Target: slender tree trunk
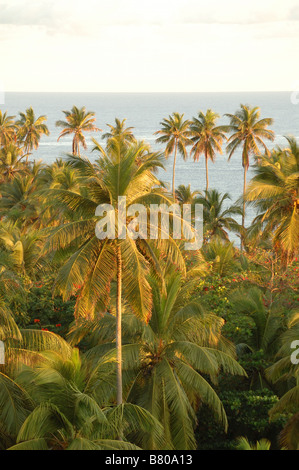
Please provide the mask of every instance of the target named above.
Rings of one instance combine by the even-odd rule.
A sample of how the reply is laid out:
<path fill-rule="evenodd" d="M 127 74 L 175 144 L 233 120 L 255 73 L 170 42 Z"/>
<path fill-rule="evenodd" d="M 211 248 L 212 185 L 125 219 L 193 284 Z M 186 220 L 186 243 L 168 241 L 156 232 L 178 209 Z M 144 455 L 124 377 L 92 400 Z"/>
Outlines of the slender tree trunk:
<path fill-rule="evenodd" d="M 176 140 L 175 148 L 175 152 L 173 166 L 173 175 L 172 188 L 173 196 L 174 202 L 176 198 L 175 197 L 175 170 L 177 154 L 177 142 Z"/>
<path fill-rule="evenodd" d="M 75 135 L 74 137 L 73 142 L 73 155 L 78 156 L 80 156 L 80 144 L 78 139 Z"/>
<path fill-rule="evenodd" d="M 243 231 L 241 238 L 241 251 L 243 251 L 244 245 L 244 240 L 245 222 L 245 199 L 244 199 L 246 191 L 246 180 L 247 172 L 247 168 L 245 165 L 244 170 L 244 174 L 243 193 L 243 202 L 242 221 L 242 233 Z"/>
<path fill-rule="evenodd" d="M 122 389 L 122 263 L 121 248 L 119 244 L 117 246 L 117 294 L 116 317 L 116 341 L 117 363 L 117 405 L 123 404 Z"/>
<path fill-rule="evenodd" d="M 26 146 L 24 146 L 24 149 L 26 157 L 26 165 L 28 165 L 29 159 L 29 148 Z"/>
<path fill-rule="evenodd" d="M 206 173 L 206 192 L 208 191 L 209 186 L 209 182 L 208 165 L 208 156 L 206 151 L 205 153 L 205 157 Z M 207 198 L 207 194 L 206 193 L 206 198 Z"/>

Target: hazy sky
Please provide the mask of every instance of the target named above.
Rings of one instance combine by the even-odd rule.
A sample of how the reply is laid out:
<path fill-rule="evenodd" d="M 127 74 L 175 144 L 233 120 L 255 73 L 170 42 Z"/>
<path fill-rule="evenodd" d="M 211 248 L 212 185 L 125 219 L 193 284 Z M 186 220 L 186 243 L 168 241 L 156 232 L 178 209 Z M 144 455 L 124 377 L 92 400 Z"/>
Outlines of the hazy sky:
<path fill-rule="evenodd" d="M 6 91 L 220 91 L 293 90 L 299 83 L 299 0 L 293 0 L 224 0 L 79 0 L 0 0 L 0 78 Z"/>

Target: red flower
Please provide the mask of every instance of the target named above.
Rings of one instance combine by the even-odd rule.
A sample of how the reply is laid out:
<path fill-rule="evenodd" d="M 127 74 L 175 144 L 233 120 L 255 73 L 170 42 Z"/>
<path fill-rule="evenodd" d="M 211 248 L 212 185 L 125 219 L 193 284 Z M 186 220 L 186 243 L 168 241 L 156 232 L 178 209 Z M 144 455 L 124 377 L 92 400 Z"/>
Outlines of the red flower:
<path fill-rule="evenodd" d="M 42 331 L 50 331 L 46 328 L 42 328 Z"/>
<path fill-rule="evenodd" d="M 57 327 L 61 327 L 61 326 L 60 322 L 59 324 L 54 325 Z"/>
<path fill-rule="evenodd" d="M 40 323 L 40 320 L 38 319 L 34 319 L 34 323 Z"/>
<path fill-rule="evenodd" d="M 82 287 L 83 286 L 79 284 L 75 284 L 75 282 L 73 285 L 75 289 L 80 290 Z"/>

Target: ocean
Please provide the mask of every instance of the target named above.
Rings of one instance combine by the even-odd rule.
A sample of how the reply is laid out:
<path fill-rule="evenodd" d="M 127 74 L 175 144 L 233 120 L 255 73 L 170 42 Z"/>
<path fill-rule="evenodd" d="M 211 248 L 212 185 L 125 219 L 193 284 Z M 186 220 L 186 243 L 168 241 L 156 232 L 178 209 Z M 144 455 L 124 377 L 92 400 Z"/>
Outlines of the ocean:
<path fill-rule="evenodd" d="M 261 107 L 261 118 L 270 117 L 274 119 L 273 129 L 276 135 L 275 141 L 267 144 L 270 149 L 277 145 L 286 145 L 285 135 L 293 135 L 299 139 L 299 105 L 292 104 L 290 92 L 241 92 L 236 93 L 7 93 L 5 97 L 5 104 L 0 106 L 1 110 L 16 116 L 30 106 L 35 110 L 36 116 L 44 114 L 48 117 L 49 136 L 42 139 L 38 150 L 31 157 L 49 164 L 59 157 L 64 157 L 71 149 L 72 138 L 68 138 L 57 141 L 61 129 L 55 126 L 56 121 L 64 118 L 63 110 L 70 110 L 74 104 L 78 107 L 85 106 L 88 111 L 96 112 L 97 126 L 107 133 L 108 128 L 106 124 L 113 124 L 116 117 L 120 119 L 127 119 L 126 123 L 127 127 L 133 127 L 136 138 L 148 141 L 154 150 L 163 150 L 155 142 L 154 132 L 160 128 L 160 121 L 174 112 L 184 113 L 186 119 L 190 119 L 200 111 L 211 109 L 221 116 L 219 124 L 228 124 L 228 119 L 224 117 L 224 113 L 234 113 L 242 103 Z M 236 152 L 228 163 L 225 149 L 222 155 L 217 155 L 216 163 L 209 162 L 209 171 L 210 187 L 229 194 L 234 203 L 242 193 L 243 185 L 243 170 L 241 160 L 241 152 Z M 192 190 L 205 190 L 205 172 L 204 157 L 198 163 L 189 158 L 186 162 L 178 155 L 176 170 L 176 186 L 182 184 L 186 185 L 191 184 Z M 158 175 L 166 182 L 171 183 L 172 175 L 172 157 L 166 162 L 166 171 Z M 253 219 L 254 213 L 250 207 L 247 212 L 247 224 Z M 101 142 L 101 133 L 94 133 L 90 135 Z M 86 154 L 91 160 L 97 156 L 90 153 L 91 144 Z M 248 182 L 254 173 L 250 168 L 248 175 Z M 91 139 L 86 135 L 88 144 Z"/>

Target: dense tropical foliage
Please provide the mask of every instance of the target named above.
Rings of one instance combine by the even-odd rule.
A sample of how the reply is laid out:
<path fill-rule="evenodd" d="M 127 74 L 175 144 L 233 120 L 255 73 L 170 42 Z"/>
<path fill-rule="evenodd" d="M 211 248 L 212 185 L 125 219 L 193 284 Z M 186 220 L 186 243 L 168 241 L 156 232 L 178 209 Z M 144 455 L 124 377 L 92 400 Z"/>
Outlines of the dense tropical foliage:
<path fill-rule="evenodd" d="M 60 137 L 72 135 L 73 141 L 70 155 L 51 164 L 35 161 L 33 152 L 49 133 L 45 116 L 36 117 L 31 107 L 17 118 L 0 110 L 0 346 L 5 346 L 5 361 L 0 366 L 0 450 L 94 450 L 237 449 L 242 450 L 299 449 L 299 300 L 298 296 L 299 200 L 299 145 L 294 137 L 287 137 L 286 146 L 269 149 L 263 140 L 274 140 L 271 118 L 260 119 L 260 109 L 242 105 L 224 126 L 217 126 L 218 115 L 210 110 L 191 120 L 176 112 L 162 121 L 157 140 L 162 149 L 154 152 L 148 143 L 135 138 L 133 129 L 117 117 L 100 139 L 92 138 L 90 158 L 80 155 L 80 146 L 87 150 L 86 132 L 99 132 L 94 113 L 76 107 L 64 112 L 66 120 L 56 122 L 62 129 Z M 203 246 L 196 251 L 185 251 L 183 241 L 174 236 L 175 214 L 170 218 L 170 237 L 164 240 L 162 228 L 152 240 L 148 235 L 148 210 L 153 204 L 170 205 L 175 201 L 180 206 L 201 204 L 203 208 Z M 221 194 L 208 184 L 208 162 L 223 152 L 226 141 L 229 159 L 240 147 L 244 172 L 244 195 L 237 201 L 231 201 L 229 194 Z M 206 188 L 175 187 L 175 169 L 178 152 L 183 158 L 206 159 Z M 163 180 L 164 162 L 170 155 L 174 156 L 172 189 Z M 105 218 L 108 233 L 112 217 L 109 207 L 114 209 L 116 236 L 100 235 L 96 230 Z M 245 227 L 245 205 L 251 205 L 256 212 L 252 225 Z M 232 240 L 232 232 L 241 238 L 241 251 Z M 252 161 L 253 178 L 247 183 L 247 171 Z M 140 204 L 145 208 L 145 218 L 141 217 Z"/>

